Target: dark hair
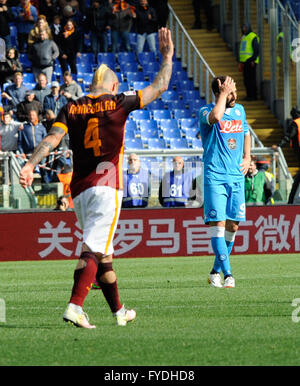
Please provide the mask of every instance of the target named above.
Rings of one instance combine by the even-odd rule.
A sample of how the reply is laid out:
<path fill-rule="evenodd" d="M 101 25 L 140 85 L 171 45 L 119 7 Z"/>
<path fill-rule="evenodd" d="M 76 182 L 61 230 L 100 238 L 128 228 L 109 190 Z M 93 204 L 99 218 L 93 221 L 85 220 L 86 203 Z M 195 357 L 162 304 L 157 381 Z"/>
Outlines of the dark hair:
<path fill-rule="evenodd" d="M 214 78 L 213 79 L 211 85 L 212 90 L 214 94 L 214 95 L 218 94 L 220 90 L 219 89 L 219 84 L 218 80 L 220 80 L 221 84 L 223 84 L 226 78 L 226 76 L 218 76 Z"/>

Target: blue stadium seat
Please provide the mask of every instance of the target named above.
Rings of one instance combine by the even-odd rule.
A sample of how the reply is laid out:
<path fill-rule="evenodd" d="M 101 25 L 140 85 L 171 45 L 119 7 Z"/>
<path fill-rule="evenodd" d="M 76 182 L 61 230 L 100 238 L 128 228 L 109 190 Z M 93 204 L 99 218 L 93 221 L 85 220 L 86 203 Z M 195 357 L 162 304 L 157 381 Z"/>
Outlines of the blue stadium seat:
<path fill-rule="evenodd" d="M 138 59 L 139 63 L 143 66 L 144 63 L 155 62 L 156 60 L 155 53 L 153 52 L 147 51 L 149 52 L 142 52 L 138 54 Z"/>
<path fill-rule="evenodd" d="M 174 90 L 166 90 L 161 96 L 161 100 L 165 102 L 176 100 L 179 100 L 180 98 L 180 96 L 178 92 Z"/>
<path fill-rule="evenodd" d="M 89 65 L 93 66 L 97 63 L 95 63 L 94 54 L 90 52 L 86 52 L 88 53 L 81 53 L 81 55 L 76 57 L 76 63 L 79 64 L 91 64 Z"/>
<path fill-rule="evenodd" d="M 151 138 L 160 138 L 160 133 L 158 129 L 144 129 L 140 131 L 140 135 L 143 141 L 147 140 Z"/>
<path fill-rule="evenodd" d="M 182 138 L 180 130 L 178 127 L 174 128 L 167 128 L 161 127 L 161 130 L 163 134 L 163 138 L 168 140 L 172 138 Z"/>
<path fill-rule="evenodd" d="M 36 83 L 34 82 L 23 82 L 23 84 L 26 88 L 31 90 L 32 89 L 36 86 Z"/>
<path fill-rule="evenodd" d="M 152 62 L 144 62 L 143 67 L 143 71 L 145 71 L 151 73 L 157 73 L 160 69 L 160 64 L 156 61 Z"/>
<path fill-rule="evenodd" d="M 194 138 L 191 140 L 192 148 L 197 148 L 195 149 L 202 148 L 203 148 L 202 140 L 198 138 Z"/>
<path fill-rule="evenodd" d="M 127 74 L 129 72 L 137 72 L 139 71 L 137 62 L 123 62 L 121 63 L 120 64 L 120 71 L 123 73 Z"/>
<path fill-rule="evenodd" d="M 119 87 L 118 92 L 121 93 L 125 91 L 128 91 L 130 88 L 128 82 L 121 82 L 120 84 L 119 82 Z"/>
<path fill-rule="evenodd" d="M 136 90 L 141 90 L 150 85 L 150 82 L 146 81 L 134 81 L 132 84 L 133 89 Z"/>
<path fill-rule="evenodd" d="M 127 119 L 125 127 L 125 131 L 131 131 L 135 132 L 137 129 L 137 125 L 135 121 L 128 119 Z"/>
<path fill-rule="evenodd" d="M 198 128 L 198 119 L 196 118 L 181 118 L 183 119 L 179 119 L 179 124 L 182 129 L 182 130 L 188 128 Z"/>
<path fill-rule="evenodd" d="M 156 121 L 151 119 L 143 119 L 139 120 L 139 128 L 142 134 L 143 129 L 144 130 L 158 130 L 158 126 Z M 133 122 L 135 122 L 134 120 Z"/>
<path fill-rule="evenodd" d="M 93 73 L 93 67 L 91 63 L 77 63 L 76 66 L 77 68 L 77 72 L 82 73 Z"/>
<path fill-rule="evenodd" d="M 178 123 L 176 119 L 171 118 L 169 119 L 160 119 L 159 124 L 159 125 L 162 130 L 165 129 L 172 129 L 179 128 Z"/>
<path fill-rule="evenodd" d="M 161 102 L 171 111 L 177 109 L 183 109 L 184 107 L 184 101 L 180 100 L 173 100 L 175 101 Z"/>
<path fill-rule="evenodd" d="M 116 59 L 114 53 L 109 52 L 107 53 L 98 53 L 97 58 L 97 63 L 99 67 L 102 63 L 103 63 L 110 67 L 111 69 L 115 70 L 116 64 Z"/>
<path fill-rule="evenodd" d="M 132 72 L 130 71 L 125 74 L 124 75 L 124 76 L 129 84 L 131 85 L 134 83 L 132 82 L 144 81 L 145 79 L 144 74 L 141 72 Z"/>
<path fill-rule="evenodd" d="M 153 119 L 157 120 L 166 119 L 171 119 L 171 114 L 169 110 L 164 109 L 161 109 L 157 110 L 152 110 L 152 115 Z"/>
<path fill-rule="evenodd" d="M 35 82 L 35 78 L 33 74 L 32 73 L 28 73 L 24 72 L 23 75 L 23 82 L 28 83 L 33 83 Z"/>
<path fill-rule="evenodd" d="M 185 149 L 189 148 L 187 140 L 184 138 L 172 138 L 169 140 L 170 148 L 173 149 Z"/>
<path fill-rule="evenodd" d="M 191 128 L 187 128 L 184 130 L 181 131 L 183 132 L 185 137 L 189 140 L 195 139 L 196 138 L 196 134 L 199 132 L 199 128 L 193 127 L 189 127 Z"/>
<path fill-rule="evenodd" d="M 206 101 L 203 99 L 197 98 L 199 99 L 187 99 L 187 103 L 191 111 L 200 110 L 200 108 L 206 105 Z"/>
<path fill-rule="evenodd" d="M 165 103 L 161 100 L 159 99 L 157 99 L 155 100 L 146 106 L 148 108 L 146 109 L 153 110 L 163 110 L 165 107 Z"/>
<path fill-rule="evenodd" d="M 119 52 L 118 55 L 117 54 L 119 64 L 124 63 L 132 62 L 136 62 L 136 56 L 134 52 Z"/>
<path fill-rule="evenodd" d="M 84 85 L 89 85 L 91 84 L 93 79 L 94 73 L 85 73 L 81 74 L 83 75 L 82 77 Z"/>
<path fill-rule="evenodd" d="M 135 139 L 136 137 L 136 135 L 134 131 L 132 130 L 125 130 L 125 141 L 128 139 Z"/>
<path fill-rule="evenodd" d="M 140 150 L 144 149 L 144 146 L 142 140 L 139 138 L 130 138 L 126 139 L 125 137 L 125 150 Z"/>
<path fill-rule="evenodd" d="M 13 47 L 18 47 L 17 29 L 18 28 L 14 25 L 10 25 L 10 29 L 11 43 Z"/>
<path fill-rule="evenodd" d="M 31 68 L 32 66 L 32 64 L 28 57 L 27 53 L 21 53 L 20 56 L 20 61 L 23 66 L 23 70 L 27 68 Z"/>
<path fill-rule="evenodd" d="M 199 90 L 184 90 L 184 88 L 181 92 L 183 99 L 183 100 L 187 101 L 194 100 L 200 100 L 200 95 Z"/>
<path fill-rule="evenodd" d="M 140 110 L 136 110 L 132 111 L 129 115 L 129 119 L 130 118 L 136 121 L 148 119 L 150 119 L 150 114 L 149 110 L 145 110 L 141 109 Z"/>
<path fill-rule="evenodd" d="M 173 111 L 172 109 L 172 114 L 175 119 L 189 118 L 193 117 L 190 115 L 192 115 L 190 110 L 184 109 L 174 109 Z"/>
<path fill-rule="evenodd" d="M 167 147 L 165 140 L 161 138 L 149 138 L 148 141 L 148 148 L 152 150 L 157 149 L 166 149 Z"/>

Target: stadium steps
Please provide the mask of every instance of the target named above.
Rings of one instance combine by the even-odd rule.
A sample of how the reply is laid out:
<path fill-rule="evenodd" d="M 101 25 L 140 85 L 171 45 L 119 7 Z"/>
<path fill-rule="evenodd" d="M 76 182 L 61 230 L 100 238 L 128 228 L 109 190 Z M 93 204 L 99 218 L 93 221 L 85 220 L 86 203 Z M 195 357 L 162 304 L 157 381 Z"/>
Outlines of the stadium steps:
<path fill-rule="evenodd" d="M 245 108 L 248 120 L 255 132 L 266 147 L 270 147 L 274 144 L 278 143 L 278 140 L 282 137 L 283 129 L 279 124 L 277 119 L 266 105 L 263 100 L 248 102 L 242 100 L 246 95 L 246 93 L 243 81 L 242 73 L 238 71 L 238 65 L 233 53 L 229 48 L 219 33 L 215 29 L 211 32 L 206 31 L 206 29 L 197 30 L 193 30 L 192 26 L 194 22 L 194 14 L 192 2 L 187 2 L 183 0 L 169 0 L 170 4 L 196 46 L 199 50 L 208 64 L 216 75 L 228 74 L 234 78 L 237 84 L 238 94 L 239 100 Z M 292 149 L 286 147 L 282 149 L 289 167 L 291 175 L 294 176 L 298 170 L 296 157 L 294 155 Z M 256 11 L 255 2 L 252 2 L 251 17 L 254 32 L 256 28 L 255 15 Z M 269 39 L 266 38 L 265 48 L 266 52 L 270 52 L 269 43 Z M 201 18 L 204 28 L 206 19 L 202 10 L 201 13 Z M 268 37 L 269 30 L 266 22 L 265 27 L 265 33 Z M 270 73 L 265 73 L 265 78 L 270 80 Z"/>

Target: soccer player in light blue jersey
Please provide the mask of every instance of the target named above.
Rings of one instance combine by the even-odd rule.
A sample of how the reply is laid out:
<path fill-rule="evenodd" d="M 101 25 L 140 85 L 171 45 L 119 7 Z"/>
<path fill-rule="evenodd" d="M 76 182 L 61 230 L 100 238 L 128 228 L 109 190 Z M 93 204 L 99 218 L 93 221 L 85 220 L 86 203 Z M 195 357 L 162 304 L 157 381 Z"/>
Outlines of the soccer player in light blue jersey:
<path fill-rule="evenodd" d="M 211 242 L 215 257 L 214 265 L 209 277 L 209 283 L 214 287 L 235 287 L 235 281 L 232 275 L 229 256 L 233 247 L 236 234 L 240 221 L 245 221 L 245 215 L 246 209 L 245 202 L 244 177 L 248 170 L 250 163 L 251 140 L 244 107 L 236 103 L 237 97 L 236 83 L 230 76 L 221 76 L 213 79 L 212 84 L 212 90 L 215 96 L 215 102 L 205 106 L 199 111 L 200 125 L 200 130 L 204 151 L 203 157 L 204 167 L 204 221 L 210 225 Z M 221 270 L 224 276 L 224 285 L 222 285 Z"/>

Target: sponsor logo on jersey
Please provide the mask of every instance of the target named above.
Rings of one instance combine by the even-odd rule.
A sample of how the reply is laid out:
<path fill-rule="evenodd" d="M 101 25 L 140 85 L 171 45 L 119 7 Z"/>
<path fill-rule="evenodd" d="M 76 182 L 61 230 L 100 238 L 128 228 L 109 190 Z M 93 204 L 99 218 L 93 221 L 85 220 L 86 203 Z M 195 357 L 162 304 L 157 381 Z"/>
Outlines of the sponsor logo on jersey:
<path fill-rule="evenodd" d="M 238 133 L 243 132 L 243 128 L 241 120 L 224 120 L 226 121 L 221 121 L 219 122 L 220 126 L 220 132 L 223 133 Z"/>

